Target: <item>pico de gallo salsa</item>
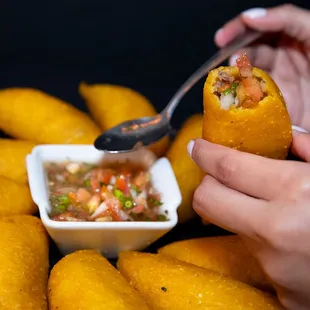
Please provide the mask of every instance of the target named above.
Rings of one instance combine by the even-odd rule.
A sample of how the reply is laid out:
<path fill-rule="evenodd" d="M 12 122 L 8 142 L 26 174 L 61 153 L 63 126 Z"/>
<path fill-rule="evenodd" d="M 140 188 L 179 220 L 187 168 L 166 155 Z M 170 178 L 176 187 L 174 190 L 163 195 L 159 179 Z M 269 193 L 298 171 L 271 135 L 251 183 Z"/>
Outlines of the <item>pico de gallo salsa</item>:
<path fill-rule="evenodd" d="M 228 111 L 231 107 L 244 108 L 251 108 L 256 106 L 266 95 L 266 82 L 253 75 L 253 68 L 247 55 L 248 54 L 244 53 L 237 59 L 236 63 L 238 68 L 239 74 L 238 76 L 234 76 L 230 75 L 223 70 L 219 72 L 219 76 L 217 82 L 215 86 L 215 93 L 220 99 L 221 108 Z"/>
<path fill-rule="evenodd" d="M 105 166 L 93 165 L 85 163 L 74 162 L 52 163 L 45 163 L 45 170 L 47 175 L 50 197 L 51 211 L 49 215 L 52 220 L 59 221 L 91 221 L 100 222 L 123 221 L 164 221 L 168 220 L 168 211 L 162 212 L 159 207 L 162 205 L 161 196 L 153 187 L 150 172 L 140 166 L 128 163 Z"/>

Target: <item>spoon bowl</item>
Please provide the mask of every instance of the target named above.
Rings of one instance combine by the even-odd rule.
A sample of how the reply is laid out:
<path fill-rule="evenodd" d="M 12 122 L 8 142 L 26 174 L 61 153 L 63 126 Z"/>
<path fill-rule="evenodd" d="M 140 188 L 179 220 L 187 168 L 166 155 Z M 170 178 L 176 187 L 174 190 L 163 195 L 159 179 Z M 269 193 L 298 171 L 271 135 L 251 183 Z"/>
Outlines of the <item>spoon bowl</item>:
<path fill-rule="evenodd" d="M 107 151 L 113 153 L 117 153 L 134 151 L 136 148 L 151 145 L 159 140 L 169 134 L 171 128 L 169 119 L 161 114 L 159 114 L 153 117 L 147 117 L 126 121 L 102 133 L 95 141 L 94 145 L 97 149 Z"/>

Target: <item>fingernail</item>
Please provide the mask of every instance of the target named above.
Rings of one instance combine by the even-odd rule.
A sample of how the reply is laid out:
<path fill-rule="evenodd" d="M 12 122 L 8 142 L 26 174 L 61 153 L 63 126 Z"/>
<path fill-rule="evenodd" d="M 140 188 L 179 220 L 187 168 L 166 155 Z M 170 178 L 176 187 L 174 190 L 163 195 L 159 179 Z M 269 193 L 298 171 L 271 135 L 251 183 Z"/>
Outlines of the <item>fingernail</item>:
<path fill-rule="evenodd" d="M 232 66 L 236 66 L 236 62 L 238 57 L 240 56 L 236 54 L 234 54 L 234 55 L 230 57 L 229 61 L 229 65 Z"/>
<path fill-rule="evenodd" d="M 192 151 L 195 143 L 192 139 L 188 144 L 187 147 L 187 151 L 191 158 L 192 154 Z"/>
<path fill-rule="evenodd" d="M 222 28 L 221 28 L 217 30 L 215 34 L 215 39 L 218 40 L 222 32 Z"/>
<path fill-rule="evenodd" d="M 267 15 L 267 10 L 263 8 L 253 8 L 248 10 L 247 10 L 242 13 L 242 15 L 248 18 L 252 19 L 261 18 Z"/>
<path fill-rule="evenodd" d="M 296 131 L 300 133 L 308 133 L 308 131 L 298 126 L 292 125 L 293 132 L 294 131 Z"/>

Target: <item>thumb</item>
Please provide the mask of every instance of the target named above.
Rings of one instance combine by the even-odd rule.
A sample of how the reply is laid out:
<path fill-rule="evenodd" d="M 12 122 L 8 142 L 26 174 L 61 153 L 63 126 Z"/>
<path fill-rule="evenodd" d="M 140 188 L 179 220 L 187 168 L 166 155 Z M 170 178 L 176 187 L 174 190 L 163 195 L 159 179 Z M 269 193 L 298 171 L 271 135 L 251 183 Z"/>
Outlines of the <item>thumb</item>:
<path fill-rule="evenodd" d="M 241 18 L 245 24 L 252 28 L 263 31 L 274 32 L 282 32 L 305 43 L 310 43 L 310 11 L 303 9 L 297 7 L 291 4 L 287 4 L 268 9 L 258 8 L 250 9 L 242 13 Z"/>
<path fill-rule="evenodd" d="M 307 133 L 302 129 L 298 127 L 293 126 L 293 140 L 291 148 L 291 150 L 293 154 L 306 162 L 310 162 L 310 134 Z"/>

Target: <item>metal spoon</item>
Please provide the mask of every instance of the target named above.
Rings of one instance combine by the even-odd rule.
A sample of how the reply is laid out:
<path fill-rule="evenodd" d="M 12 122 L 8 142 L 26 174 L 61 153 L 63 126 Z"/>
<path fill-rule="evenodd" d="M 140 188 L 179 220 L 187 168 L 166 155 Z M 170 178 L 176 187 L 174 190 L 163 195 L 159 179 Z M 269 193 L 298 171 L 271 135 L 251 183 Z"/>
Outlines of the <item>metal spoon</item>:
<path fill-rule="evenodd" d="M 145 117 L 124 122 L 102 133 L 96 140 L 94 145 L 98 150 L 102 150 L 113 153 L 129 152 L 140 146 L 147 146 L 156 142 L 168 134 L 171 128 L 170 125 L 170 121 L 174 111 L 180 101 L 191 88 L 203 77 L 210 71 L 219 65 L 238 50 L 248 45 L 258 39 L 262 33 L 249 29 L 247 29 L 243 34 L 235 39 L 226 46 L 220 50 L 197 70 L 179 89 L 172 98 L 164 110 L 159 114 L 153 117 Z"/>

